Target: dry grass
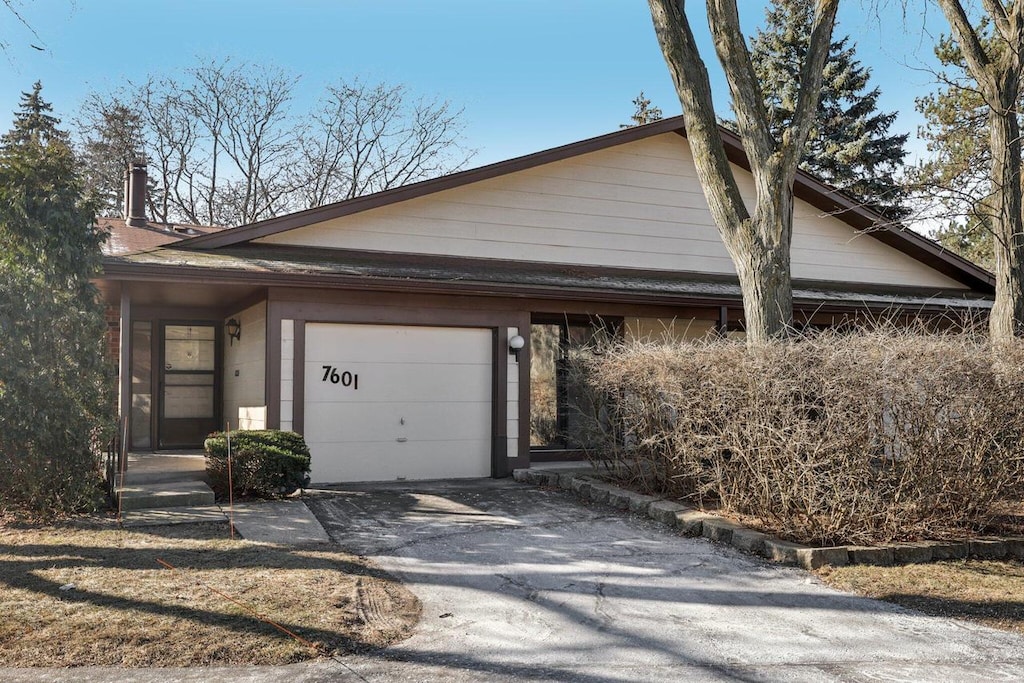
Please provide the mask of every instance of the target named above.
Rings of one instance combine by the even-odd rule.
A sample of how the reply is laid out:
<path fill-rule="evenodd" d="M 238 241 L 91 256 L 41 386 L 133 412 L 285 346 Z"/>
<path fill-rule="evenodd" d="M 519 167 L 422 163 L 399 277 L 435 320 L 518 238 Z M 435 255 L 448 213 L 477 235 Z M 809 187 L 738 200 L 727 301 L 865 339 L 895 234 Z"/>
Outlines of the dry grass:
<path fill-rule="evenodd" d="M 836 588 L 888 601 L 932 615 L 967 619 L 992 627 L 1024 633 L 1024 564 L 1012 562 L 970 560 L 889 567 L 879 567 L 860 565 L 836 568 L 826 567 L 817 573 L 827 583 Z"/>
<path fill-rule="evenodd" d="M 420 602 L 404 588 L 360 559 L 327 547 L 281 548 L 228 539 L 227 525 L 209 524 L 127 530 L 80 525 L 53 527 L 0 527 L 0 666 L 69 666 L 108 665 L 132 667 L 263 664 L 280 664 L 315 658 L 326 652 L 343 653 L 384 646 L 408 636 L 420 615 Z M 290 638 L 214 592 L 211 588 L 224 592 L 318 646 L 319 652 Z M 159 565 L 158 558 L 177 568 L 175 572 Z"/>

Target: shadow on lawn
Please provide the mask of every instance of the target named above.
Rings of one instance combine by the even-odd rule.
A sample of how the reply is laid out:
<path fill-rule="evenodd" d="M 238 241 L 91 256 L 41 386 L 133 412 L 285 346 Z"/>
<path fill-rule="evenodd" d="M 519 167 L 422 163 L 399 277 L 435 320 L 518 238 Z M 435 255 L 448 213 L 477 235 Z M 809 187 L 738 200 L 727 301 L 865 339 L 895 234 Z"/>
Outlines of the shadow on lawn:
<path fill-rule="evenodd" d="M 179 593 L 186 592 L 202 598 L 210 598 L 213 588 L 231 595 L 232 586 L 216 585 L 217 579 L 203 578 L 198 572 L 308 570 L 320 572 L 321 598 L 330 592 L 332 581 L 360 586 L 371 580 L 401 586 L 384 572 L 329 545 L 283 547 L 229 542 L 227 524 L 204 524 L 169 527 L 140 527 L 122 530 L 53 529 L 53 533 L 83 542 L 0 544 L 0 584 L 68 604 L 82 603 L 127 614 L 147 614 L 226 629 L 236 633 L 260 633 L 289 638 L 284 633 L 220 596 L 206 606 L 191 604 Z M 379 647 L 381 643 L 363 638 L 364 631 L 343 632 L 292 621 L 271 613 L 264 615 L 283 627 L 309 641 L 320 644 L 326 651 L 363 652 Z M 131 583 L 135 571 L 143 589 L 150 591 L 148 597 L 128 596 L 95 584 L 97 577 Z M 83 569 L 90 572 L 89 586 L 68 589 L 65 581 L 74 582 Z M 162 593 L 160 589 L 176 585 L 179 595 Z M 285 596 L 291 587 L 284 582 L 279 589 Z M 151 580 L 156 575 L 166 582 L 162 586 Z M 328 602 L 315 609 L 330 610 L 333 606 Z M 259 602 L 251 605 L 257 613 L 263 613 Z M 158 559 L 174 567 L 173 571 L 162 566 Z M 232 596 L 247 604 L 247 596 Z M 21 528 L 16 533 L 22 534 L 34 532 Z M 303 595 L 305 601 L 317 596 Z"/>

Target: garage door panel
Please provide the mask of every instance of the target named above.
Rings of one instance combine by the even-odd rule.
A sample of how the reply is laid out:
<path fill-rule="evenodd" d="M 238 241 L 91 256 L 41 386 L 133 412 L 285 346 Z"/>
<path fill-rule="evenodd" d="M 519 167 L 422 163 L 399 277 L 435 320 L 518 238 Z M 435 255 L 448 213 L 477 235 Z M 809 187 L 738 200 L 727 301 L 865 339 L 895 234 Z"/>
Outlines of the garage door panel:
<path fill-rule="evenodd" d="M 312 479 L 320 483 L 490 476 L 492 439 L 493 333 L 490 329 L 311 323 L 306 325 L 304 384 L 304 435 L 312 453 Z"/>
<path fill-rule="evenodd" d="M 467 396 L 488 397 L 492 381 L 490 364 L 471 364 L 449 363 L 411 367 L 407 364 L 316 362 L 308 361 L 306 367 L 305 385 L 307 400 L 320 401 L 365 403 L 392 401 L 399 393 L 397 388 L 401 386 L 400 397 L 410 401 L 458 401 Z"/>
<path fill-rule="evenodd" d="M 398 404 L 378 403 L 347 405 L 332 403 L 318 403 L 310 406 L 305 416 L 306 424 L 324 424 L 339 420 L 337 428 L 331 431 L 338 436 L 337 441 L 394 441 L 402 437 L 412 441 L 421 439 L 430 440 L 443 440 L 447 438 L 454 440 L 479 438 L 481 434 L 480 424 L 488 425 L 491 418 L 491 405 L 482 403 L 416 403 Z"/>
<path fill-rule="evenodd" d="M 393 363 L 406 363 L 420 365 L 456 360 L 460 362 L 490 364 L 491 360 L 490 342 L 492 335 L 490 330 L 481 329 L 363 325 L 308 324 L 306 329 L 307 361 L 353 362 L 383 360 Z M 338 334 L 338 327 L 346 328 L 342 334 Z"/>
<path fill-rule="evenodd" d="M 446 478 L 452 475 L 438 474 L 447 470 L 459 471 L 462 477 L 490 477 L 490 442 L 483 440 L 456 442 L 457 449 L 448 442 L 425 442 L 417 444 L 414 450 L 411 444 L 403 444 L 406 448 L 396 448 L 390 443 L 346 444 L 323 444 L 318 449 L 321 461 L 314 465 L 317 483 L 328 483 L 367 481 L 384 481 Z"/>

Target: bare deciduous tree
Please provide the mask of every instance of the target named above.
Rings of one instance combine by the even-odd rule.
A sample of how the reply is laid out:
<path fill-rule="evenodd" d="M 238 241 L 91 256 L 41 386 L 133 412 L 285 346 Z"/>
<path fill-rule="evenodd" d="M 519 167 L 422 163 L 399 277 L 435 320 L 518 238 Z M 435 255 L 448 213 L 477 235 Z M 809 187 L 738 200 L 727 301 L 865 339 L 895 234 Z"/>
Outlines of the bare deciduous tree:
<path fill-rule="evenodd" d="M 461 169 L 472 155 L 459 144 L 463 129 L 462 111 L 451 106 L 449 102 L 427 99 L 412 100 L 404 87 L 380 83 L 369 85 L 357 79 L 329 87 L 312 124 L 304 132 L 301 149 L 301 163 L 296 185 L 301 187 L 305 208 L 395 187 Z"/>
<path fill-rule="evenodd" d="M 982 0 L 982 6 L 992 28 L 991 36 L 983 36 L 971 21 L 960 0 L 935 0 L 947 18 L 967 71 L 973 79 L 987 110 L 990 194 L 984 201 L 986 217 L 993 233 L 996 286 L 995 302 L 990 317 L 990 335 L 994 341 L 1024 335 L 1024 220 L 1021 182 L 1022 150 L 1018 107 L 1024 63 L 1024 0 Z"/>
<path fill-rule="evenodd" d="M 279 70 L 223 61 L 203 63 L 186 71 L 180 78 L 152 78 L 140 85 L 109 94 L 91 94 L 78 120 L 83 150 L 90 144 L 98 150 L 122 150 L 121 139 L 136 141 L 131 153 L 89 159 L 90 172 L 105 193 L 120 198 L 125 157 L 144 156 L 149 164 L 152 183 L 148 209 L 156 221 L 238 226 L 302 208 L 309 208 L 413 182 L 462 168 L 472 155 L 459 145 L 463 126 L 460 112 L 447 102 L 412 98 L 403 86 L 367 85 L 357 80 L 330 88 L 313 116 L 294 115 L 290 106 L 297 79 Z M 113 211 L 121 204 L 111 201 Z"/>
<path fill-rule="evenodd" d="M 694 155 L 698 175 L 713 217 L 736 268 L 742 292 L 748 343 L 755 346 L 785 333 L 792 317 L 790 250 L 792 233 L 793 185 L 798 165 L 816 112 L 824 65 L 827 59 L 839 0 L 816 0 L 808 50 L 801 68 L 798 98 L 790 124 L 776 138 L 770 127 L 763 96 L 741 28 L 735 0 L 707 0 L 707 14 L 717 56 L 725 71 L 740 132 L 753 174 L 756 196 L 752 214 L 745 206 L 725 152 L 716 119 L 708 74 L 687 19 L 684 0 L 648 0 L 655 30 L 681 102 L 689 141 Z"/>

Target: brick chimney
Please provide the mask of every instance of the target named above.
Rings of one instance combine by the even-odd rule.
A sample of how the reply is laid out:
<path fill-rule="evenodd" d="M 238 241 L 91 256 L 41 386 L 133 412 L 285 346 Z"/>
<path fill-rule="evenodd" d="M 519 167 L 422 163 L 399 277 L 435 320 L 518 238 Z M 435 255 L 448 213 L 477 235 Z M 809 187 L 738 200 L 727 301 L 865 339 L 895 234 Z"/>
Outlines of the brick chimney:
<path fill-rule="evenodd" d="M 146 165 L 143 160 L 139 159 L 130 164 L 125 174 L 125 182 L 123 216 L 128 225 L 136 227 L 145 226 L 147 222 L 146 213 L 146 202 L 147 174 Z"/>

